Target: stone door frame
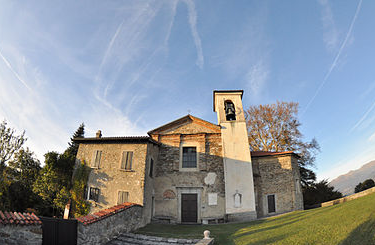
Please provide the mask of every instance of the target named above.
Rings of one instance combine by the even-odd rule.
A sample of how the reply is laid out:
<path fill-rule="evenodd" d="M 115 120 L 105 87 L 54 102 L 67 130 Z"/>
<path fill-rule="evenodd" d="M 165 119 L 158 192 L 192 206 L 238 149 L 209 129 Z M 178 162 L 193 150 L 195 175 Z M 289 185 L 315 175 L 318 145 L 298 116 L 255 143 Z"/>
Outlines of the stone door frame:
<path fill-rule="evenodd" d="M 264 195 L 264 214 L 265 216 L 275 214 L 278 212 L 277 199 L 277 195 L 278 197 L 277 193 L 271 193 Z M 268 196 L 271 196 L 269 195 L 274 195 L 275 207 L 275 212 L 273 212 L 269 213 L 268 210 Z"/>
<path fill-rule="evenodd" d="M 178 202 L 177 209 L 177 222 L 180 223 L 181 223 L 181 218 L 182 210 L 181 212 L 182 205 L 182 201 L 181 194 L 197 194 L 197 223 L 201 223 L 201 195 L 203 187 L 176 187 L 177 191 L 177 204 Z"/>

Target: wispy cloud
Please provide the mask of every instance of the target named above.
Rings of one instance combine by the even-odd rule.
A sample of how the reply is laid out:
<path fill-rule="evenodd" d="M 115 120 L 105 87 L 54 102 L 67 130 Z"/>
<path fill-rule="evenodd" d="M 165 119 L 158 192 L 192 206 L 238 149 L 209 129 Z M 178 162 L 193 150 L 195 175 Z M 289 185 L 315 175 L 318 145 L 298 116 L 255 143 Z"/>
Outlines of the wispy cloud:
<path fill-rule="evenodd" d="M 301 115 L 303 116 L 306 112 L 327 81 L 335 67 L 336 67 L 338 61 L 340 57 L 342 52 L 346 45 L 351 34 L 356 20 L 362 5 L 362 0 L 360 0 L 358 4 L 354 15 L 347 33 L 344 40 L 339 49 L 337 54 L 323 79 L 323 80 L 315 92 L 312 98 L 310 99 Z"/>
<path fill-rule="evenodd" d="M 197 59 L 196 63 L 200 69 L 203 69 L 204 64 L 204 60 L 202 48 L 201 40 L 197 30 L 197 13 L 196 11 L 194 2 L 191 0 L 185 0 L 185 2 L 188 8 L 188 17 L 191 30 L 197 52 Z"/>
<path fill-rule="evenodd" d="M 260 96 L 263 90 L 263 89 L 266 85 L 268 79 L 269 73 L 269 71 L 262 60 L 261 60 L 257 63 L 253 65 L 252 65 L 247 73 L 245 78 L 247 81 L 248 88 L 251 92 L 251 96 L 256 98 Z"/>
<path fill-rule="evenodd" d="M 323 40 L 328 50 L 331 51 L 335 50 L 338 44 L 338 33 L 337 29 L 335 25 L 334 19 L 329 2 L 328 0 L 318 0 L 318 1 L 322 7 L 322 13 L 323 35 Z"/>
<path fill-rule="evenodd" d="M 370 113 L 375 107 L 375 100 L 374 102 L 370 107 L 364 114 L 357 122 L 350 130 L 350 132 L 352 132 L 362 124 L 366 119 Z"/>

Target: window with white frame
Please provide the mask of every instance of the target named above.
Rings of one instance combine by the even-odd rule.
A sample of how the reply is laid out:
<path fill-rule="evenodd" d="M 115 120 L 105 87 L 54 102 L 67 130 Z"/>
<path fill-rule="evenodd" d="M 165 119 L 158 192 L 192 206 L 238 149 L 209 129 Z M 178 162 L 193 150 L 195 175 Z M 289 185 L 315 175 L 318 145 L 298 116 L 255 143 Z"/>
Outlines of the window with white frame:
<path fill-rule="evenodd" d="M 96 150 L 94 153 L 93 159 L 91 163 L 91 167 L 94 168 L 99 168 L 101 160 L 102 152 L 101 150 Z"/>
<path fill-rule="evenodd" d="M 133 152 L 131 151 L 123 151 L 122 154 L 120 169 L 129 171 L 132 170 Z"/>
<path fill-rule="evenodd" d="M 189 146 L 187 147 L 182 147 L 182 168 L 197 168 L 197 152 L 196 147 Z"/>
<path fill-rule="evenodd" d="M 118 194 L 118 199 L 117 204 L 121 204 L 129 201 L 129 192 L 123 191 L 119 191 Z"/>

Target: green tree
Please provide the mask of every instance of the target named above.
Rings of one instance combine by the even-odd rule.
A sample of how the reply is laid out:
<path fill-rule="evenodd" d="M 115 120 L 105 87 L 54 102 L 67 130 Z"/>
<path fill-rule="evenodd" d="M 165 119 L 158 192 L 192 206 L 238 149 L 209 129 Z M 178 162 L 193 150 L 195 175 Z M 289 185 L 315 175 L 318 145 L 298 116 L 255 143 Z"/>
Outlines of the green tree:
<path fill-rule="evenodd" d="M 35 194 L 32 189 L 32 185 L 37 178 L 41 169 L 39 160 L 35 158 L 34 153 L 27 148 L 26 150 L 24 149 L 19 150 L 18 152 L 14 154 L 14 158 L 8 162 L 8 165 L 5 169 L 3 174 L 4 178 L 8 185 L 7 202 L 7 209 L 9 210 L 22 212 L 29 208 L 34 207 L 40 203 L 40 199 Z"/>
<path fill-rule="evenodd" d="M 41 197 L 44 202 L 45 206 L 44 210 L 40 210 L 43 215 L 53 216 L 61 215 L 63 211 L 57 204 L 58 204 L 55 200 L 59 194 L 66 184 L 66 180 L 61 178 L 61 175 L 59 171 L 59 156 L 61 155 L 56 152 L 49 152 L 45 154 L 45 164 L 33 186 L 33 191 Z M 58 196 L 61 198 L 62 195 Z"/>
<path fill-rule="evenodd" d="M 67 149 L 61 154 L 54 152 L 49 152 L 45 154 L 45 165 L 40 174 L 33 187 L 33 189 L 43 200 L 46 204 L 47 208 L 42 212 L 47 215 L 62 216 L 66 203 L 72 198 L 71 191 L 73 184 L 72 178 L 74 170 L 76 156 L 78 149 L 78 144 L 75 143 L 73 139 L 77 137 L 84 137 L 84 124 L 82 123 L 73 135 Z"/>
<path fill-rule="evenodd" d="M 86 186 L 91 169 L 91 168 L 86 165 L 84 161 L 82 161 L 77 167 L 73 177 L 73 186 L 71 192 L 72 202 L 73 200 L 72 205 L 71 212 L 73 217 L 77 217 L 86 215 L 89 213 L 90 209 L 90 203 L 86 200 L 84 198 L 85 193 L 86 189 L 87 186 Z"/>
<path fill-rule="evenodd" d="M 0 170 L 2 170 L 6 163 L 8 161 L 13 157 L 14 153 L 18 151 L 22 146 L 26 140 L 25 135 L 25 131 L 19 135 L 16 135 L 16 133 L 14 129 L 7 127 L 7 123 L 4 119 L 4 121 L 0 123 Z"/>
<path fill-rule="evenodd" d="M 84 136 L 84 123 L 81 123 L 81 124 L 70 139 L 70 142 L 68 144 L 69 146 L 65 152 L 66 152 L 75 157 L 76 157 L 78 151 L 79 143 L 75 142 L 74 139 L 77 138 L 83 138 Z"/>
<path fill-rule="evenodd" d="M 360 182 L 355 188 L 355 193 L 356 193 L 366 190 L 375 186 L 375 184 L 374 180 L 370 179 L 365 180 L 364 182 Z"/>
<path fill-rule="evenodd" d="M 303 139 L 303 136 L 299 129 L 300 125 L 301 125 L 297 118 L 298 112 L 298 103 L 292 102 L 278 102 L 275 104 L 271 104 L 255 106 L 250 106 L 245 112 L 250 148 L 253 151 L 271 151 L 275 152 L 288 151 L 293 151 L 299 155 L 298 163 L 299 163 L 301 178 L 301 183 L 303 187 L 313 184 L 316 179 L 316 175 L 310 167 L 314 167 L 315 157 L 320 150 L 319 144 L 317 142 L 314 138 L 310 141 L 306 143 Z"/>
<path fill-rule="evenodd" d="M 25 132 L 21 133 L 20 135 L 16 135 L 15 130 L 7 126 L 7 122 L 5 120 L 0 123 L 0 209 L 6 210 L 10 208 L 9 192 L 9 188 L 11 183 L 9 179 L 6 178 L 4 171 L 7 167 L 6 163 L 11 160 L 14 155 L 22 146 L 26 140 L 25 136 Z"/>
<path fill-rule="evenodd" d="M 334 190 L 334 187 L 328 185 L 328 181 L 326 180 L 322 180 L 322 181 L 315 183 L 312 184 L 304 188 L 303 189 L 304 205 L 307 206 L 321 203 L 337 199 L 342 197 L 342 193 L 338 191 Z"/>

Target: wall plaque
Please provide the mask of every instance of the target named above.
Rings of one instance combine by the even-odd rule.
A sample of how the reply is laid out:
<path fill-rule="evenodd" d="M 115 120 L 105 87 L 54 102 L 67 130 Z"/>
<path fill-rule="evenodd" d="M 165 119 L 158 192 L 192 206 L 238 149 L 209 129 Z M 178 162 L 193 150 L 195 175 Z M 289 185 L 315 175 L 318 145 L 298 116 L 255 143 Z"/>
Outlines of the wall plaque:
<path fill-rule="evenodd" d="M 213 205 L 217 205 L 217 193 L 208 193 L 208 205 L 212 206 Z"/>

